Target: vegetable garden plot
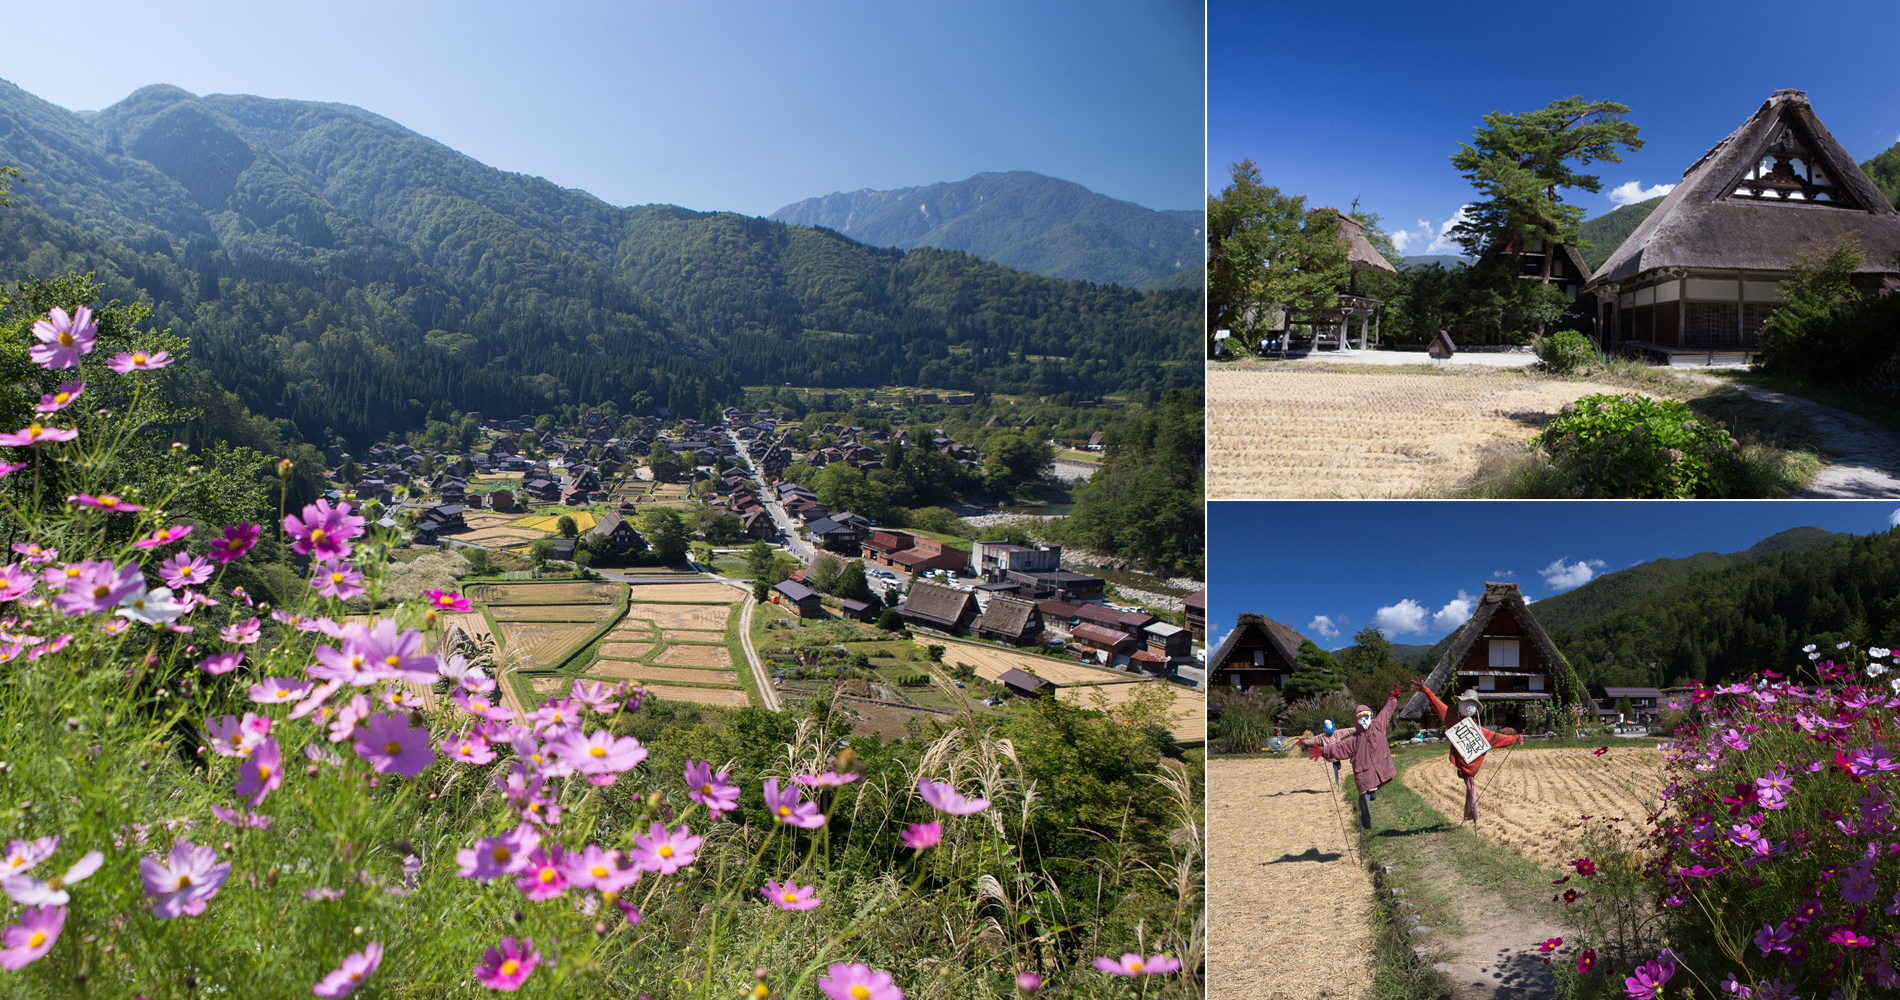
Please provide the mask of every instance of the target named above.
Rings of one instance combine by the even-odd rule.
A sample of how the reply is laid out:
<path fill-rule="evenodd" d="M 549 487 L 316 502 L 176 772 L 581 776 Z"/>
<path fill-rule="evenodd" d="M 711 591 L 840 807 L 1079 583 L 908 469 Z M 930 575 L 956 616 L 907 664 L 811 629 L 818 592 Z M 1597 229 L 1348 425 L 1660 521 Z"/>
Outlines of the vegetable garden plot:
<path fill-rule="evenodd" d="M 1537 749 L 1533 746 L 1491 751 L 1479 774 L 1481 835 L 1549 868 L 1558 869 L 1578 856 L 1584 815 L 1602 822 L 1613 816 L 1642 829 L 1647 816 L 1661 806 L 1661 755 L 1650 747 L 1634 748 L 1614 740 L 1611 749 L 1600 758 L 1590 748 Z M 1455 823 L 1463 813 L 1464 785 L 1443 754 L 1410 767 L 1403 780 L 1439 812 Z"/>

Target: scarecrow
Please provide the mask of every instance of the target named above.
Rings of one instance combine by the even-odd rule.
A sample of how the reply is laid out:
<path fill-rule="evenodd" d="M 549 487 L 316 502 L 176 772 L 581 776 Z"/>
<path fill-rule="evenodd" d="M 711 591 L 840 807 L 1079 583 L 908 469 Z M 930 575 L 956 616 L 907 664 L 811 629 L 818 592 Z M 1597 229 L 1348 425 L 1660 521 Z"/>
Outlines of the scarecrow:
<path fill-rule="evenodd" d="M 1421 681 L 1415 679 L 1413 683 L 1416 690 L 1425 695 L 1436 712 L 1442 728 L 1447 729 L 1465 719 L 1470 719 L 1475 726 L 1479 705 L 1475 692 L 1467 691 L 1459 696 L 1459 706 L 1456 713 Z M 1485 759 L 1481 753 L 1467 761 L 1460 753 L 1458 745 L 1454 742 L 1448 752 L 1451 763 L 1462 778 L 1466 789 L 1464 818 L 1476 823 L 1478 814 L 1476 777 Z M 1478 726 L 1479 731 L 1492 749 L 1522 743 L 1524 738 L 1507 728 L 1500 733 Z"/>
<path fill-rule="evenodd" d="M 1337 737 L 1315 736 L 1302 740 L 1311 758 L 1352 762 L 1356 784 L 1359 790 L 1359 818 L 1362 829 L 1372 830 L 1369 805 L 1382 785 L 1395 779 L 1396 772 L 1386 740 L 1387 727 L 1397 707 L 1398 688 L 1394 688 L 1385 704 L 1376 716 L 1369 707 L 1360 704 L 1356 709 L 1356 727 L 1352 732 Z"/>

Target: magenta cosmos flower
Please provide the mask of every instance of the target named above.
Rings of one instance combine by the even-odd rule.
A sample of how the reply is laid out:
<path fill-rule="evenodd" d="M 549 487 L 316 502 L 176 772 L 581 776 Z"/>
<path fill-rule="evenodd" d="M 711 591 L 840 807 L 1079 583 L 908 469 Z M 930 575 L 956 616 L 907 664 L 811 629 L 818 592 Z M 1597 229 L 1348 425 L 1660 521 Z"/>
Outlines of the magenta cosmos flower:
<path fill-rule="evenodd" d="M 221 675 L 231 672 L 243 662 L 243 654 L 232 651 L 213 655 L 198 663 L 199 668 L 209 675 Z"/>
<path fill-rule="evenodd" d="M 79 494 L 68 497 L 68 502 L 75 505 L 90 507 L 111 512 L 137 512 L 145 509 L 142 505 L 132 504 L 115 495 L 106 495 L 94 496 L 90 494 Z"/>
<path fill-rule="evenodd" d="M 861 775 L 851 772 L 840 773 L 835 770 L 829 770 L 821 774 L 802 774 L 794 776 L 793 780 L 800 785 L 808 787 L 838 787 L 858 780 Z"/>
<path fill-rule="evenodd" d="M 276 739 L 264 739 L 244 760 L 240 767 L 240 780 L 235 790 L 236 796 L 248 800 L 253 808 L 258 807 L 269 793 L 283 784 L 281 753 Z"/>
<path fill-rule="evenodd" d="M 91 310 L 85 306 L 78 306 L 70 316 L 61 308 L 51 308 L 46 318 L 35 322 L 32 333 L 41 342 L 30 347 L 29 355 L 34 362 L 50 370 L 78 366 L 82 355 L 90 353 L 94 349 L 97 327 Z"/>
<path fill-rule="evenodd" d="M 54 393 L 43 394 L 42 399 L 35 407 L 35 412 L 42 413 L 56 412 L 75 402 L 83 392 L 85 386 L 79 381 L 62 382 Z"/>
<path fill-rule="evenodd" d="M 326 998 L 339 998 L 347 996 L 363 984 L 366 979 L 376 971 L 383 955 L 383 948 L 379 942 L 371 942 L 363 951 L 348 955 L 338 969 L 334 970 L 313 986 L 312 991 L 315 996 Z"/>
<path fill-rule="evenodd" d="M 715 820 L 737 808 L 741 795 L 740 790 L 728 782 L 729 774 L 725 772 L 714 773 L 710 762 L 689 760 L 684 771 L 689 799 L 707 808 Z"/>
<path fill-rule="evenodd" d="M 669 833 L 661 823 L 651 823 L 649 833 L 635 836 L 636 849 L 631 856 L 636 867 L 662 875 L 668 875 L 693 862 L 703 838 L 691 834 L 690 827 L 684 824 L 677 830 Z"/>
<path fill-rule="evenodd" d="M 1043 977 L 1037 973 L 1025 971 L 1019 974 L 1016 981 L 1017 989 L 1024 994 L 1034 994 L 1041 989 L 1044 983 Z"/>
<path fill-rule="evenodd" d="M 1635 969 L 1633 975 L 1625 978 L 1625 988 L 1627 995 L 1635 1000 L 1659 1000 L 1663 993 L 1665 985 L 1674 975 L 1676 968 L 1674 961 L 1651 961 Z"/>
<path fill-rule="evenodd" d="M 940 823 L 933 821 L 928 823 L 914 824 L 900 833 L 900 839 L 907 848 L 920 851 L 934 846 L 941 841 L 942 828 Z"/>
<path fill-rule="evenodd" d="M 519 941 L 512 937 L 504 937 L 497 947 L 491 947 L 484 952 L 481 964 L 475 971 L 476 978 L 486 987 L 499 991 L 517 991 L 541 958 L 531 939 L 524 938 Z"/>
<path fill-rule="evenodd" d="M 97 871 L 104 861 L 100 851 L 91 851 L 82 856 L 63 874 L 43 882 L 26 874 L 9 875 L 0 881 L 0 888 L 16 903 L 23 906 L 63 906 L 71 901 L 67 888 L 84 880 Z"/>
<path fill-rule="evenodd" d="M 284 529 L 292 539 L 292 547 L 295 552 L 320 558 L 347 558 L 351 553 L 350 540 L 362 534 L 365 518 L 351 514 L 351 504 L 342 501 L 333 509 L 325 498 L 303 508 L 301 519 L 296 515 L 285 516 Z"/>
<path fill-rule="evenodd" d="M 119 373 L 129 373 L 133 371 L 155 370 L 164 368 L 173 363 L 168 351 L 149 352 L 142 350 L 130 352 L 122 352 L 107 361 L 109 369 Z"/>
<path fill-rule="evenodd" d="M 1121 977 L 1134 977 L 1144 975 L 1165 975 L 1181 969 L 1181 962 L 1163 955 L 1155 955 L 1145 959 L 1137 953 L 1124 953 L 1119 961 L 1104 957 L 1095 958 L 1092 964 L 1098 970 Z"/>
<path fill-rule="evenodd" d="M 394 773 L 407 777 L 417 777 L 436 757 L 427 728 L 413 726 L 408 718 L 377 713 L 355 727 L 355 748 L 358 754 L 380 773 Z"/>
<path fill-rule="evenodd" d="M 70 441 L 78 436 L 78 430 L 47 427 L 36 421 L 18 431 L 0 435 L 0 446 L 27 447 L 49 442 Z"/>
<path fill-rule="evenodd" d="M 475 766 L 485 765 L 492 762 L 496 756 L 488 740 L 479 733 L 471 733 L 452 739 L 446 738 L 437 745 L 443 757 L 455 762 Z"/>
<path fill-rule="evenodd" d="M 981 798 L 967 799 L 958 793 L 952 785 L 920 779 L 918 785 L 920 794 L 928 804 L 938 811 L 959 816 L 971 815 L 987 809 L 990 804 L 989 800 Z"/>
<path fill-rule="evenodd" d="M 523 872 L 532 863 L 532 854 L 540 843 L 540 833 L 525 822 L 512 831 L 499 837 L 480 838 L 473 847 L 460 850 L 456 856 L 461 877 L 486 881 Z"/>
<path fill-rule="evenodd" d="M 439 611 L 467 612 L 472 610 L 472 605 L 466 597 L 458 593 L 439 590 L 429 590 L 426 596 L 430 607 Z"/>
<path fill-rule="evenodd" d="M 361 572 L 342 559 L 331 559 L 319 563 L 312 568 L 311 586 L 323 597 L 347 600 L 364 593 L 364 578 Z"/>
<path fill-rule="evenodd" d="M 538 901 L 561 895 L 568 886 L 564 865 L 565 851 L 558 845 L 553 845 L 551 849 L 546 846 L 537 847 L 530 856 L 515 884 L 530 901 Z"/>
<path fill-rule="evenodd" d="M 59 938 L 66 912 L 62 906 L 41 906 L 22 910 L 19 923 L 0 930 L 0 970 L 15 971 L 37 960 L 47 953 Z"/>
<path fill-rule="evenodd" d="M 894 985 L 892 974 L 861 964 L 833 963 L 827 970 L 827 974 L 819 977 L 817 986 L 832 1000 L 903 1000 L 903 991 Z"/>
<path fill-rule="evenodd" d="M 768 880 L 760 891 L 770 901 L 781 909 L 787 911 L 800 911 L 813 909 L 821 905 L 821 900 L 815 896 L 815 886 L 799 886 L 793 881 L 789 879 L 783 883 Z"/>
<path fill-rule="evenodd" d="M 763 790 L 766 806 L 777 822 L 805 829 L 815 829 L 824 825 L 826 819 L 814 803 L 803 802 L 798 787 L 788 787 L 781 793 L 777 777 L 768 777 L 764 782 Z"/>
<path fill-rule="evenodd" d="M 160 919 L 170 919 L 183 915 L 199 915 L 205 911 L 208 900 L 215 896 L 231 871 L 230 863 L 217 864 L 213 849 L 181 839 L 176 841 L 167 859 L 162 861 L 155 855 L 141 859 L 140 869 L 146 895 L 153 900 L 155 915 Z"/>
<path fill-rule="evenodd" d="M 604 715 L 612 714 L 620 708 L 619 693 L 619 686 L 596 681 L 586 681 L 576 678 L 572 684 L 570 698 L 593 709 L 596 713 Z"/>
<path fill-rule="evenodd" d="M 604 786 L 614 784 L 618 774 L 633 769 L 648 757 L 648 751 L 633 737 L 617 737 L 604 729 L 584 737 L 577 728 L 553 742 L 552 749 L 577 772 L 587 777 L 591 785 Z"/>
<path fill-rule="evenodd" d="M 189 525 L 174 525 L 155 530 L 151 535 L 140 539 L 134 542 L 135 548 L 144 549 L 151 549 L 158 548 L 179 540 L 191 534 L 193 528 Z"/>
<path fill-rule="evenodd" d="M 160 564 L 159 572 L 166 585 L 178 589 L 206 584 L 211 580 L 213 572 L 209 563 L 201 557 L 180 551 Z"/>
<path fill-rule="evenodd" d="M 254 547 L 261 533 L 261 526 L 251 523 L 242 523 L 235 525 L 227 526 L 220 537 L 209 542 L 209 557 L 220 564 L 227 564 L 243 556 Z"/>

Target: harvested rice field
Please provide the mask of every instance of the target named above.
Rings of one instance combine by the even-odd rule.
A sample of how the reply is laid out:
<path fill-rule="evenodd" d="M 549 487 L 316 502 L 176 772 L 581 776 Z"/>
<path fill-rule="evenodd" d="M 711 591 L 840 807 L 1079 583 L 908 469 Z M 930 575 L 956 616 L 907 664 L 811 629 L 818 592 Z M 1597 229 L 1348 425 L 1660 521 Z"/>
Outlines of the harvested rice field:
<path fill-rule="evenodd" d="M 662 631 L 661 636 L 665 641 L 672 642 L 699 643 L 724 643 L 725 633 L 721 631 L 701 631 L 668 629 Z"/>
<path fill-rule="evenodd" d="M 517 621 L 530 622 L 600 622 L 612 615 L 615 609 L 613 604 L 597 603 L 591 604 L 543 605 L 515 605 L 491 606 L 490 613 L 499 622 Z"/>
<path fill-rule="evenodd" d="M 675 628 L 723 631 L 731 611 L 731 605 L 677 604 L 630 604 L 627 613 L 628 618 L 650 621 L 663 628 Z"/>
<path fill-rule="evenodd" d="M 730 669 L 732 665 L 729 652 L 725 646 L 697 645 L 669 645 L 663 652 L 651 661 L 657 664 L 692 667 L 716 667 Z"/>
<path fill-rule="evenodd" d="M 705 583 L 634 584 L 631 599 L 635 602 L 692 602 L 716 604 L 729 604 L 743 601 L 746 595 L 744 591 L 724 585 Z"/>
<path fill-rule="evenodd" d="M 642 685 L 648 696 L 675 701 L 692 702 L 719 707 L 742 708 L 750 704 L 747 694 L 743 690 L 730 689 L 687 687 L 675 685 Z"/>
<path fill-rule="evenodd" d="M 1211 369 L 1207 374 L 1209 455 L 1207 478 L 1209 498 L 1407 497 L 1443 489 L 1477 472 L 1481 450 L 1501 444 L 1525 442 L 1564 405 L 1586 395 L 1629 391 L 1609 384 L 1536 378 L 1510 370 L 1483 368 L 1426 369 L 1404 373 L 1275 367 L 1236 370 Z"/>
<path fill-rule="evenodd" d="M 534 670 L 552 666 L 581 644 L 596 626 L 588 624 L 558 623 L 522 623 L 500 622 L 504 644 L 502 652 L 505 662 L 522 669 Z"/>
<path fill-rule="evenodd" d="M 701 684 L 737 687 L 739 683 L 737 672 L 728 670 L 704 670 L 680 667 L 666 667 L 624 662 L 602 661 L 589 672 L 610 674 L 618 678 L 649 682 L 676 682 L 688 684 Z"/>
<path fill-rule="evenodd" d="M 1221 862 L 1207 866 L 1207 910 L 1221 917 L 1207 924 L 1206 993 L 1222 1000 L 1310 1000 L 1317 997 L 1361 997 L 1372 982 L 1373 885 L 1349 845 L 1324 771 L 1302 758 L 1233 760 L 1216 757 L 1206 763 L 1207 854 Z"/>
<path fill-rule="evenodd" d="M 1541 749 L 1522 747 L 1489 752 L 1479 775 L 1479 834 L 1553 870 L 1577 857 L 1587 814 L 1595 824 L 1620 816 L 1619 827 L 1627 833 L 1641 831 L 1645 818 L 1659 806 L 1662 777 L 1660 754 L 1653 749 L 1615 745 L 1601 758 L 1588 748 Z M 1403 781 L 1452 823 L 1461 821 L 1465 788 L 1443 752 L 1406 770 Z"/>
<path fill-rule="evenodd" d="M 458 535 L 458 540 L 486 545 L 498 544 L 504 546 L 526 543 L 530 543 L 544 536 L 544 533 L 516 527 L 501 526 L 478 529 Z"/>
<path fill-rule="evenodd" d="M 1205 743 L 1207 719 L 1205 701 L 1200 692 L 1187 688 L 1174 686 L 1176 697 L 1169 713 L 1169 729 L 1176 739 L 1186 743 Z M 1057 692 L 1057 697 L 1065 703 L 1088 708 L 1097 708 L 1110 711 L 1136 694 L 1143 685 L 1168 683 L 1157 680 L 1112 684 L 1090 684 L 1062 687 Z"/>
<path fill-rule="evenodd" d="M 479 584 L 469 588 L 468 595 L 471 599 L 490 605 L 557 604 L 612 602 L 619 596 L 621 585 L 611 583 L 558 582 L 554 583 L 527 583 Z"/>
<path fill-rule="evenodd" d="M 604 642 L 600 647 L 598 655 L 603 658 L 630 660 L 641 659 L 655 647 L 653 643 L 645 643 Z"/>
<path fill-rule="evenodd" d="M 562 516 L 572 517 L 579 532 L 584 533 L 592 529 L 597 523 L 594 515 L 590 512 L 582 510 L 556 514 L 539 515 L 522 518 L 516 522 L 516 526 L 544 533 L 558 530 L 558 523 Z"/>
<path fill-rule="evenodd" d="M 1022 669 L 1059 685 L 1083 683 L 1115 684 L 1138 680 L 1133 675 L 992 647 L 949 642 L 942 658 L 945 664 L 968 663 L 984 679 L 993 681 L 1009 668 Z"/>

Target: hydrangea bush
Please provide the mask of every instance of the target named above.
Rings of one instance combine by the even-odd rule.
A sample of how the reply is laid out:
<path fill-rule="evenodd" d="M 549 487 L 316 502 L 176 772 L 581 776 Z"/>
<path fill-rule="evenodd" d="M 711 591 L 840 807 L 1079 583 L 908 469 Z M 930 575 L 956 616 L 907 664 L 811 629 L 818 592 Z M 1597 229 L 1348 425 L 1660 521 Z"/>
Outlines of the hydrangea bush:
<path fill-rule="evenodd" d="M 1625 866 L 1639 860 L 1660 922 L 1622 940 L 1663 938 L 1661 953 L 1616 967 L 1602 932 L 1572 941 L 1580 950 L 1563 960 L 1579 974 L 1564 977 L 1582 993 L 1605 987 L 1638 998 L 1685 995 L 1780 1000 L 1892 995 L 1900 981 L 1900 853 L 1900 763 L 1889 748 L 1900 743 L 1900 659 L 1888 648 L 1859 649 L 1845 643 L 1827 650 L 1808 645 L 1800 667 L 1714 687 L 1697 684 L 1675 706 L 1685 719 L 1662 747 L 1668 781 L 1645 844 L 1602 845 L 1596 860 L 1578 859 L 1577 926 L 1602 925 L 1604 914 L 1617 911 L 1615 894 L 1597 871 L 1608 857 Z"/>
<path fill-rule="evenodd" d="M 1697 417 L 1684 403 L 1628 393 L 1586 396 L 1567 406 L 1541 433 L 1538 440 L 1558 470 L 1573 479 L 1584 496 L 1622 498 L 1701 498 L 1735 496 L 1747 473 L 1740 459 L 1740 445 L 1725 428 Z"/>
<path fill-rule="evenodd" d="M 486 649 L 441 650 L 439 615 L 470 609 L 462 595 L 440 591 L 395 607 L 380 602 L 390 543 L 347 503 L 314 502 L 270 525 L 184 523 L 170 509 L 193 475 L 175 475 L 171 493 L 133 497 L 113 491 L 114 449 L 151 431 L 134 413 L 73 419 L 96 366 L 135 379 L 172 364 L 170 352 L 134 345 L 101 359 L 90 312 L 52 309 L 33 327 L 32 361 L 60 383 L 1 444 L 17 450 L 0 475 L 43 477 L 0 495 L 12 547 L 0 576 L 0 989 L 6 997 L 447 997 L 518 991 L 547 996 L 940 998 L 1014 995 L 1182 997 L 1198 995 L 1198 823 L 1189 780 L 1167 772 L 1155 792 L 1176 802 L 1183 832 L 1173 861 L 1142 875 L 1180 897 L 1166 927 L 1137 922 L 1127 938 L 1099 938 L 1122 924 L 1098 900 L 1072 899 L 1027 860 L 1041 795 L 1008 742 L 961 725 L 942 730 L 909 771 L 866 767 L 820 713 L 800 720 L 773 773 L 755 782 L 708 758 L 662 772 L 634 730 L 645 699 L 640 689 L 580 681 L 539 705 L 510 707 Z M 229 581 L 262 552 L 260 542 L 286 545 L 308 581 L 307 604 L 277 608 Z M 346 616 L 343 602 L 366 599 L 376 614 Z M 86 487 L 49 500 L 52 480 Z"/>

